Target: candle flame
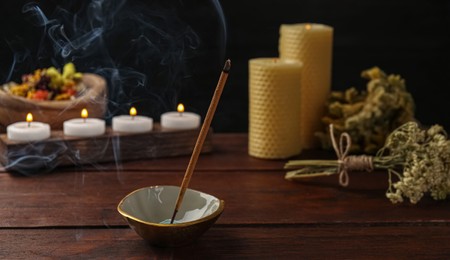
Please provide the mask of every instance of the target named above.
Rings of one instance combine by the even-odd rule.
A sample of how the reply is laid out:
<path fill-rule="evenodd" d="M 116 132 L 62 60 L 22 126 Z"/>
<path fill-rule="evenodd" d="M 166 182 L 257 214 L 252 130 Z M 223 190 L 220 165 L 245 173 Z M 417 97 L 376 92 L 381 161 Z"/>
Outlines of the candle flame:
<path fill-rule="evenodd" d="M 305 25 L 305 29 L 308 30 L 310 30 L 312 27 L 312 25 L 308 23 L 308 24 Z"/>
<path fill-rule="evenodd" d="M 135 116 L 137 115 L 137 111 L 135 107 L 131 107 L 129 112 L 130 116 L 134 117 Z"/>
<path fill-rule="evenodd" d="M 179 105 L 178 103 L 177 110 L 179 113 L 183 113 L 185 109 L 183 104 L 181 102 Z"/>
<path fill-rule="evenodd" d="M 28 113 L 26 117 L 26 122 L 31 123 L 33 120 L 33 115 L 30 113 Z"/>
<path fill-rule="evenodd" d="M 81 118 L 86 119 L 88 116 L 88 112 L 86 108 L 83 108 L 81 112 Z"/>

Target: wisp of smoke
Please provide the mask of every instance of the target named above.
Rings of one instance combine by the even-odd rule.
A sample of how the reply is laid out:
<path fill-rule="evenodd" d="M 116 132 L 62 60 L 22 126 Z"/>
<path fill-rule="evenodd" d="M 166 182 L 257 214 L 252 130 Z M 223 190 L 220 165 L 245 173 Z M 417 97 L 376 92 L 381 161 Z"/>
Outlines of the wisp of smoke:
<path fill-rule="evenodd" d="M 108 107 L 105 119 L 109 122 L 114 115 L 126 113 L 131 106 L 138 106 L 140 113 L 158 119 L 160 114 L 174 108 L 180 92 L 192 83 L 198 62 L 210 59 L 210 63 L 221 66 L 224 54 L 226 38 L 225 18 L 218 0 L 204 1 L 189 3 L 182 1 L 142 1 L 110 0 L 66 1 L 21 1 L 13 3 L 21 6 L 19 12 L 13 14 L 19 21 L 16 27 L 20 30 L 9 29 L 2 34 L 3 42 L 11 59 L 7 69 L 3 69 L 3 82 L 16 81 L 24 74 L 39 68 L 54 66 L 60 69 L 66 62 L 74 62 L 78 71 L 98 74 L 106 79 L 108 87 Z M 76 157 L 77 151 L 72 151 L 62 144 L 54 153 L 45 154 L 37 148 L 32 146 L 11 156 L 15 159 L 8 167 L 27 175 L 38 168 L 50 170 L 57 166 L 55 158 L 62 155 L 72 157 L 80 162 Z M 210 49 L 217 50 L 220 59 L 208 58 Z M 116 161 L 119 170 L 120 153 L 116 153 Z M 114 140 L 114 144 L 120 146 L 120 140 Z M 88 157 L 81 163 L 90 163 Z M 210 22 L 212 15 L 216 21 Z M 198 27 L 200 23 L 206 31 Z"/>

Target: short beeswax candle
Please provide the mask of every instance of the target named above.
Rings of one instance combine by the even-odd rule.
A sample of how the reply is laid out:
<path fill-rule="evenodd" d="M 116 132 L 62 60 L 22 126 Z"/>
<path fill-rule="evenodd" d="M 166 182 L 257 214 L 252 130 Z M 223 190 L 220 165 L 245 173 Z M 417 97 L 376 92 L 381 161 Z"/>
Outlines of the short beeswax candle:
<path fill-rule="evenodd" d="M 288 158 L 301 152 L 300 127 L 300 94 L 301 74 L 302 64 L 299 62 L 288 62 L 275 58 L 257 58 L 249 60 L 249 154 L 254 157 L 272 159 L 277 159 Z"/>

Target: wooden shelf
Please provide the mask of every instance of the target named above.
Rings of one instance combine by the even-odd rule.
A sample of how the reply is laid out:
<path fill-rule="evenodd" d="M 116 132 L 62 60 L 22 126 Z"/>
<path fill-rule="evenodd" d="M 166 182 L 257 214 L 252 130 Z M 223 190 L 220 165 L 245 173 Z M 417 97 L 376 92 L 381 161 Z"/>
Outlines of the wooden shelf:
<path fill-rule="evenodd" d="M 163 129 L 157 122 L 152 131 L 145 133 L 125 133 L 115 132 L 108 126 L 104 135 L 95 137 L 73 137 L 65 136 L 61 130 L 52 131 L 51 138 L 40 141 L 30 142 L 21 142 L 9 140 L 5 134 L 0 134 L 0 163 L 9 171 L 17 172 L 25 174 L 32 174 L 43 171 L 50 171 L 59 166 L 93 164 L 105 162 L 120 162 L 139 159 L 169 157 L 191 154 L 196 142 L 200 129 L 182 130 Z M 210 128 L 201 153 L 209 152 L 213 149 L 211 140 L 212 130 Z"/>

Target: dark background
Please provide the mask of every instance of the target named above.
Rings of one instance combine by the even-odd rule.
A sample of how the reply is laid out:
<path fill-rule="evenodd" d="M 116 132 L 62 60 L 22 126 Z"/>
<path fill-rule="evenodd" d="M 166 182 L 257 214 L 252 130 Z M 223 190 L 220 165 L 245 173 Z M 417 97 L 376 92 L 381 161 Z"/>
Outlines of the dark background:
<path fill-rule="evenodd" d="M 312 22 L 327 24 L 334 27 L 334 34 L 332 84 L 333 89 L 343 89 L 353 86 L 365 89 L 366 81 L 360 78 L 360 71 L 377 65 L 387 73 L 400 74 L 406 81 L 406 85 L 416 101 L 416 116 L 424 124 L 440 124 L 450 131 L 449 109 L 450 97 L 449 91 L 450 47 L 450 1 L 434 0 L 403 1 L 395 0 L 360 1 L 354 0 L 334 1 L 328 0 L 311 0 L 307 1 L 243 1 L 238 4 L 233 1 L 221 1 L 228 23 L 228 55 L 234 59 L 234 69 L 229 82 L 230 97 L 232 88 L 240 88 L 232 94 L 246 99 L 247 83 L 247 60 L 254 57 L 276 56 L 279 33 L 279 25 L 283 23 Z M 239 109 L 230 112 L 234 118 L 239 118 L 238 130 L 245 130 L 247 105 L 242 101 Z"/>
<path fill-rule="evenodd" d="M 198 1 L 104 1 L 102 6 L 95 8 L 87 8 L 89 1 L 75 4 L 70 1 L 41 1 L 37 4 L 49 19 L 54 18 L 60 22 L 49 24 L 57 27 L 63 24 L 67 39 L 60 35 L 53 41 L 45 37 L 49 27 L 37 26 L 39 18 L 22 13 L 23 6 L 29 1 L 1 2 L 0 21 L 3 41 L 0 46 L 0 78 L 3 82 L 16 79 L 37 67 L 52 65 L 56 66 L 72 60 L 79 70 L 98 73 L 108 78 L 111 96 L 107 119 L 116 114 L 125 113 L 130 105 L 136 105 L 142 113 L 152 116 L 157 122 L 162 112 L 174 110 L 177 102 L 183 102 L 188 110 L 205 115 L 221 69 L 226 58 L 232 59 L 232 69 L 212 125 L 216 132 L 246 132 L 248 128 L 248 60 L 257 57 L 276 57 L 278 53 L 279 26 L 284 23 L 310 22 L 327 24 L 334 28 L 332 89 L 341 90 L 353 86 L 363 90 L 367 82 L 360 78 L 361 71 L 377 65 L 388 74 L 398 74 L 406 79 L 406 85 L 416 101 L 416 118 L 425 125 L 441 124 L 449 131 L 450 125 L 448 110 L 450 97 L 448 77 L 450 66 L 450 0 L 426 0 L 404 1 L 396 0 L 360 1 L 354 0 L 334 1 L 330 0 L 276 1 Z M 101 37 L 75 50 L 68 57 L 62 57 L 59 49 L 53 46 L 77 40 L 99 26 L 103 29 Z"/>

